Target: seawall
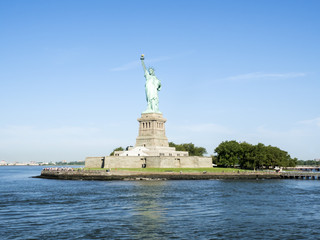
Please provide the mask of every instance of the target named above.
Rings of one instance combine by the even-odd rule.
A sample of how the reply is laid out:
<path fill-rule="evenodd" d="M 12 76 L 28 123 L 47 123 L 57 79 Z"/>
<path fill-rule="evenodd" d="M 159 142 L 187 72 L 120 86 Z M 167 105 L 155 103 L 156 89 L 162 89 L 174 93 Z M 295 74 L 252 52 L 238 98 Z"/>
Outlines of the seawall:
<path fill-rule="evenodd" d="M 120 180 L 200 180 L 223 179 L 282 179 L 281 175 L 277 173 L 267 173 L 251 172 L 229 173 L 220 173 L 204 172 L 198 173 L 160 172 L 145 172 L 123 171 L 119 170 L 108 172 L 105 170 L 92 170 L 72 171 L 50 170 L 52 171 L 43 170 L 40 176 L 36 176 L 35 178 L 57 179 L 64 180 L 99 180 L 103 181 Z"/>

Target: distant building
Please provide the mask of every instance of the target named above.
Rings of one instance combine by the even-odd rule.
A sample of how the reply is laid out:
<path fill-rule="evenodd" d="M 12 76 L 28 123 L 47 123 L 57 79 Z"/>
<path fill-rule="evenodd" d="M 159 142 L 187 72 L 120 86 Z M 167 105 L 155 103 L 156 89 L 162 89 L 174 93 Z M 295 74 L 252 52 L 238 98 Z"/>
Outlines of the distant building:
<path fill-rule="evenodd" d="M 38 163 L 34 161 L 30 161 L 28 165 L 34 166 L 38 166 L 39 164 Z"/>
<path fill-rule="evenodd" d="M 0 165 L 8 165 L 8 164 L 5 160 L 1 160 L 0 163 Z"/>

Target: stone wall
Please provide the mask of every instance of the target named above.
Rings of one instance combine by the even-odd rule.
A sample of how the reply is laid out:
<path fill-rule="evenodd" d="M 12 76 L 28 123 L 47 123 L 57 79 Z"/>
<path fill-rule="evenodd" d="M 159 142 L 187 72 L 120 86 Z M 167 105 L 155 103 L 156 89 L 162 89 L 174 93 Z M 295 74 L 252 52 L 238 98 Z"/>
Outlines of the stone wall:
<path fill-rule="evenodd" d="M 104 157 L 87 157 L 85 160 L 85 167 L 88 168 L 101 168 L 102 164 L 102 158 Z"/>
<path fill-rule="evenodd" d="M 147 157 L 146 166 L 148 168 L 211 168 L 212 166 L 212 159 L 209 157 L 188 156 L 186 157 L 155 157 L 149 156 L 151 157 Z"/>
<path fill-rule="evenodd" d="M 105 157 L 105 168 L 142 168 L 142 164 L 146 163 L 145 162 L 145 157 L 133 156 L 107 156 L 109 157 Z"/>
<path fill-rule="evenodd" d="M 85 163 L 85 168 L 101 168 L 102 164 L 106 168 L 141 168 L 145 163 L 147 168 L 212 168 L 212 159 L 209 157 L 187 156 L 188 157 L 180 156 L 182 157 L 159 156 L 149 156 L 145 157 L 133 156 L 108 156 L 104 157 L 90 157 L 86 158 Z M 104 160 L 104 165 L 103 162 L 103 158 Z"/>
<path fill-rule="evenodd" d="M 221 179 L 279 179 L 283 178 L 282 174 L 271 172 L 231 172 L 227 173 L 211 172 L 186 173 L 184 172 L 154 172 L 116 171 L 108 171 L 104 170 L 80 170 L 74 171 L 46 170 L 42 170 L 41 175 L 36 177 L 34 178 L 60 179 L 65 180 L 129 180 L 198 180 Z"/>

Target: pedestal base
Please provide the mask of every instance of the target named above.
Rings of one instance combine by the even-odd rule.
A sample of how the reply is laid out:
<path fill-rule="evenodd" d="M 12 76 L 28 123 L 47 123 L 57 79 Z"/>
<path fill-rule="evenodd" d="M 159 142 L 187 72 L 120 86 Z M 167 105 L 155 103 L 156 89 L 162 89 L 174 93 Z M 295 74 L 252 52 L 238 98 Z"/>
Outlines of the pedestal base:
<path fill-rule="evenodd" d="M 150 148 L 148 147 L 153 147 L 157 146 L 162 147 L 169 147 L 168 140 L 165 134 L 165 125 L 166 119 L 164 118 L 163 117 L 161 113 L 145 113 L 141 114 L 141 118 L 138 119 L 139 125 L 139 134 L 137 138 L 136 137 L 136 142 L 135 147 L 139 147 L 140 146 Z"/>

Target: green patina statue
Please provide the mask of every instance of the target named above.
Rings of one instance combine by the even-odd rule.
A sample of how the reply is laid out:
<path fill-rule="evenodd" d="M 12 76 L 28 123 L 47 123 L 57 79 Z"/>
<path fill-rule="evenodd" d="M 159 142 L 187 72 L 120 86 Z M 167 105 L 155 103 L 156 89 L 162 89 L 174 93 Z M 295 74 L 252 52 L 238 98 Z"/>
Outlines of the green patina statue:
<path fill-rule="evenodd" d="M 154 69 L 152 68 L 147 69 L 144 62 L 144 56 L 142 53 L 140 60 L 141 60 L 144 71 L 144 75 L 146 79 L 145 88 L 147 104 L 148 104 L 147 109 L 142 113 L 161 113 L 159 110 L 159 102 L 158 91 L 160 91 L 161 87 L 161 83 L 159 79 L 155 76 Z"/>

